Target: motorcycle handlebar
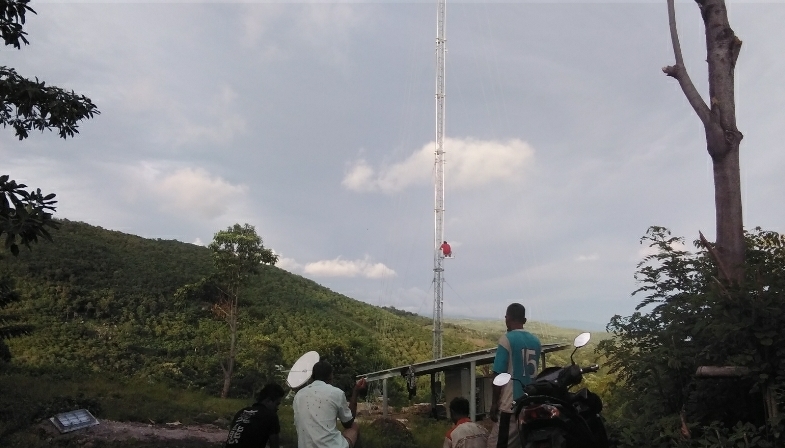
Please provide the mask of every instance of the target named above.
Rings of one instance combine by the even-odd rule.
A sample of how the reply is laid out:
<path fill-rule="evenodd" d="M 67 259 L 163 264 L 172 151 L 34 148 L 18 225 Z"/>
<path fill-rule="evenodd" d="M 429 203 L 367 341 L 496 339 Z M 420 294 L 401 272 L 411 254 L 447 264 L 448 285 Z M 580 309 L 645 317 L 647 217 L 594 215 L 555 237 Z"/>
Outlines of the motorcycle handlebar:
<path fill-rule="evenodd" d="M 581 369 L 581 373 L 590 373 L 597 372 L 599 369 L 599 365 L 595 364 L 590 366 L 589 366 Z"/>

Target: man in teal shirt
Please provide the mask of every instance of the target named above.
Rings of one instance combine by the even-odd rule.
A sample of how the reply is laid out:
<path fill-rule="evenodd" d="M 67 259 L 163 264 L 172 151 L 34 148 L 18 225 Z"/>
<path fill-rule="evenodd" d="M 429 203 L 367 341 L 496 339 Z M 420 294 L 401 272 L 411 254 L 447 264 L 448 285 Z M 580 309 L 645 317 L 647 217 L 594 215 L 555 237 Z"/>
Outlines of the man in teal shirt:
<path fill-rule="evenodd" d="M 507 373 L 511 374 L 512 380 L 504 386 L 493 386 L 492 405 L 490 411 L 490 417 L 495 424 L 488 439 L 487 448 L 494 448 L 521 447 L 517 425 L 512 416 L 513 411 L 512 406 L 513 399 L 523 396 L 523 386 L 528 385 L 537 372 L 541 349 L 541 343 L 537 337 L 522 328 L 526 322 L 525 307 L 518 303 L 513 303 L 507 307 L 505 318 L 507 333 L 500 337 L 493 365 L 494 374 Z"/>

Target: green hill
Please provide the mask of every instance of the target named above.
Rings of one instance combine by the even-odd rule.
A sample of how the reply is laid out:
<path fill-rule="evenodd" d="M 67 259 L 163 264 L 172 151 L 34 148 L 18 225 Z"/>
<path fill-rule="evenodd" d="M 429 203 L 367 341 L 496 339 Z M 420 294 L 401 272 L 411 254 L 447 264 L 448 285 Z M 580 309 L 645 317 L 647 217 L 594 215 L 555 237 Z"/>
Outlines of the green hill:
<path fill-rule="evenodd" d="M 475 331 L 491 343 L 495 343 L 501 333 L 505 331 L 505 325 L 503 319 L 491 320 L 483 320 L 475 319 L 458 318 L 454 319 L 446 319 L 446 323 L 456 326 Z M 534 321 L 529 321 L 526 325 L 527 330 L 537 335 L 541 340 L 554 343 L 567 342 L 571 343 L 576 336 L 585 330 L 579 329 L 558 327 L 547 323 Z M 610 337 L 610 333 L 604 332 L 591 331 L 592 341 L 597 342 Z"/>
<path fill-rule="evenodd" d="M 221 384 L 221 352 L 229 338 L 225 323 L 211 313 L 211 304 L 176 293 L 184 285 L 195 282 L 211 272 L 210 250 L 203 247 L 171 240 L 148 239 L 65 220 L 53 235 L 54 243 L 35 244 L 32 251 L 23 250 L 18 257 L 5 256 L 0 261 L 0 275 L 10 275 L 23 299 L 5 309 L 34 328 L 28 335 L 10 340 L 14 365 L 44 373 L 67 371 L 105 373 L 216 393 Z M 343 296 L 302 277 L 274 267 L 263 266 L 262 272 L 243 293 L 234 395 L 245 396 L 263 381 L 282 378 L 280 366 L 289 366 L 303 353 L 312 349 L 329 358 L 343 377 L 430 359 L 431 353 L 431 320 L 391 308 L 379 308 Z M 503 328 L 503 322 L 459 320 L 445 324 L 445 356 L 493 346 Z M 546 342 L 571 341 L 576 332 L 533 322 L 527 326 Z"/>
<path fill-rule="evenodd" d="M 48 446 L 47 437 L 27 430 L 54 413 L 86 407 L 100 418 L 140 422 L 177 420 L 190 423 L 210 423 L 228 419 L 246 400 L 216 400 L 222 384 L 221 358 L 228 343 L 228 326 L 212 312 L 212 303 L 178 292 L 212 272 L 211 253 L 208 248 L 175 241 L 148 239 L 65 220 L 53 235 L 55 243 L 41 243 L 15 257 L 0 256 L 0 277 L 11 278 L 21 299 L 0 307 L 0 319 L 30 325 L 30 333 L 7 341 L 13 356 L 11 362 L 0 362 L 0 446 Z M 310 280 L 275 267 L 263 266 L 261 274 L 243 291 L 236 370 L 230 396 L 247 397 L 265 381 L 285 379 L 282 371 L 306 351 L 316 350 L 334 365 L 339 386 L 347 388 L 356 374 L 427 360 L 431 357 L 431 319 L 392 308 L 377 308 L 334 292 Z M 446 356 L 494 346 L 504 323 L 485 321 L 448 321 L 444 327 Z M 570 341 L 577 332 L 531 323 L 526 326 L 547 342 Z M 407 403 L 402 380 L 388 385 L 393 404 Z M 569 359 L 569 351 L 549 357 L 549 362 L 562 363 Z M 418 400 L 427 400 L 427 378 L 422 377 Z M 579 354 L 594 363 L 593 350 L 584 350 Z M 439 441 L 444 428 L 438 427 L 434 433 Z M 295 440 L 289 424 L 288 442 Z"/>
<path fill-rule="evenodd" d="M 7 309 L 35 328 L 29 335 L 9 341 L 16 365 L 42 372 L 73 371 L 110 373 L 214 392 L 220 384 L 220 350 L 229 336 L 225 324 L 211 313 L 209 304 L 175 294 L 180 287 L 198 280 L 211 271 L 210 251 L 203 247 L 176 241 L 146 239 L 77 222 L 61 221 L 61 229 L 53 233 L 54 242 L 35 245 L 32 251 L 23 250 L 17 258 L 6 256 L 0 260 L 0 273 L 12 277 L 23 299 Z M 346 375 L 360 373 L 423 360 L 430 358 L 431 328 L 428 319 L 365 304 L 334 292 L 314 282 L 274 267 L 265 267 L 243 294 L 238 364 L 234 394 L 246 395 L 260 382 L 280 375 L 275 365 L 289 365 L 307 350 L 317 350 Z M 445 330 L 445 352 L 452 355 L 490 345 L 478 332 L 451 325 Z"/>

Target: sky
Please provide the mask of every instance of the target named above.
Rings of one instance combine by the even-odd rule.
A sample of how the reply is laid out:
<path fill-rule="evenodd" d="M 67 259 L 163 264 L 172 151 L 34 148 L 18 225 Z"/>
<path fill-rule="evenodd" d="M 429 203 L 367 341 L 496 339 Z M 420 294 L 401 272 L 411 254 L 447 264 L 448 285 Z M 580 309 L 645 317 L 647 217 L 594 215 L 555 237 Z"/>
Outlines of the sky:
<path fill-rule="evenodd" d="M 34 1 L 26 26 L 30 45 L 20 50 L 0 48 L 0 64 L 91 98 L 102 114 L 81 124 L 77 137 L 63 141 L 53 132 L 36 133 L 20 143 L 9 127 L 0 132 L 0 173 L 44 191 L 58 194 L 57 216 L 141 236 L 207 245 L 215 232 L 237 223 L 250 223 L 280 258 L 278 266 L 363 302 L 431 315 L 433 303 L 436 2 L 94 2 Z M 511 0 L 504 2 L 447 2 L 445 233 L 456 257 L 445 261 L 444 315 L 501 319 L 509 302 L 524 303 L 529 319 L 544 321 L 582 321 L 604 326 L 614 314 L 629 315 L 643 297 L 633 296 L 636 265 L 648 251 L 639 241 L 650 225 L 664 226 L 691 243 L 701 232 L 714 239 L 713 181 L 702 126 L 675 82 L 660 70 L 674 63 L 665 2 L 536 2 Z M 737 122 L 742 133 L 741 158 L 745 226 L 785 232 L 785 210 L 779 202 L 785 189 L 785 58 L 785 2 L 730 2 L 730 24 L 744 44 L 736 68 Z M 695 2 L 679 1 L 676 14 L 687 68 L 705 99 L 707 88 L 703 23 Z"/>

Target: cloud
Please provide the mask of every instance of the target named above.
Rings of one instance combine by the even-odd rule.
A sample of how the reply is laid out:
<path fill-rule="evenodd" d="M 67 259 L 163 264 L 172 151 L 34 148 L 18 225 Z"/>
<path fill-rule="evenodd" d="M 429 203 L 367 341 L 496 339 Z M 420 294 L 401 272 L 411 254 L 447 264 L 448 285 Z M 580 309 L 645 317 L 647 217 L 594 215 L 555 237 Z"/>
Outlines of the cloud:
<path fill-rule="evenodd" d="M 111 92 L 106 95 L 110 113 L 118 114 L 123 112 L 112 108 L 124 109 L 132 115 L 141 116 L 152 114 L 157 118 L 153 126 L 156 141 L 177 147 L 204 143 L 219 145 L 226 144 L 247 131 L 247 119 L 238 112 L 238 95 L 234 88 L 227 85 L 209 88 L 214 90 L 211 95 L 193 94 L 189 96 L 178 97 L 171 91 L 176 89 L 159 78 L 148 76 L 131 80 L 123 90 L 116 92 Z"/>
<path fill-rule="evenodd" d="M 293 58 L 292 47 L 300 48 L 302 52 L 311 51 L 316 59 L 334 68 L 345 69 L 350 63 L 351 59 L 347 51 L 351 47 L 350 42 L 353 29 L 368 23 L 362 9 L 356 5 L 324 2 L 302 3 L 265 3 L 242 4 L 240 42 L 242 46 L 253 49 L 254 57 L 262 56 L 266 60 Z"/>
<path fill-rule="evenodd" d="M 199 104 L 197 109 L 204 109 L 210 111 L 206 116 L 194 119 L 192 112 L 187 112 L 182 106 L 170 113 L 176 127 L 174 132 L 168 132 L 168 136 L 174 140 L 175 144 L 180 145 L 204 142 L 205 141 L 217 144 L 225 143 L 246 130 L 246 119 L 236 111 L 236 100 L 238 96 L 236 92 L 228 86 L 223 86 L 217 94 L 204 104 Z"/>
<path fill-rule="evenodd" d="M 302 272 L 303 268 L 303 265 L 299 263 L 295 260 L 291 258 L 280 257 L 276 265 L 276 266 L 287 271 L 292 272 Z"/>
<path fill-rule="evenodd" d="M 382 263 L 371 263 L 368 258 L 361 260 L 344 260 L 339 257 L 332 260 L 324 260 L 308 263 L 303 268 L 303 273 L 320 277 L 355 277 L 359 276 L 372 279 L 389 278 L 397 275 L 395 271 L 391 269 Z"/>
<path fill-rule="evenodd" d="M 588 255 L 578 255 L 575 259 L 576 262 L 591 262 L 599 260 L 599 255 L 595 253 Z"/>
<path fill-rule="evenodd" d="M 345 176 L 342 182 L 343 186 L 350 190 L 357 191 L 362 191 L 374 183 L 374 170 L 363 158 L 354 163 L 354 165 Z"/>
<path fill-rule="evenodd" d="M 445 139 L 445 151 L 446 175 L 452 188 L 465 189 L 480 187 L 495 182 L 518 182 L 527 168 L 533 162 L 534 150 L 529 144 L 519 139 L 511 139 L 506 141 L 467 139 Z M 379 192 L 389 193 L 396 192 L 415 185 L 424 185 L 430 183 L 434 165 L 434 154 L 435 142 L 430 142 L 402 161 L 376 170 L 362 158 L 351 163 L 342 181 L 342 186 L 350 190 L 360 192 Z"/>
<path fill-rule="evenodd" d="M 132 202 L 140 200 L 149 201 L 158 201 L 159 210 L 179 215 L 184 214 L 209 219 L 215 218 L 227 213 L 231 204 L 247 195 L 247 187 L 243 185 L 234 185 L 220 177 L 212 175 L 203 168 L 177 168 L 159 167 L 151 163 L 143 163 L 141 167 L 132 168 L 131 181 L 133 185 L 126 190 L 126 199 Z M 139 189 L 138 185 L 144 185 L 148 188 Z"/>

